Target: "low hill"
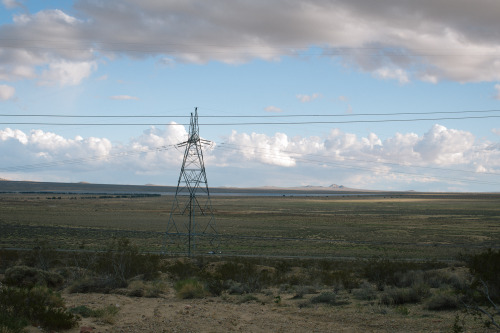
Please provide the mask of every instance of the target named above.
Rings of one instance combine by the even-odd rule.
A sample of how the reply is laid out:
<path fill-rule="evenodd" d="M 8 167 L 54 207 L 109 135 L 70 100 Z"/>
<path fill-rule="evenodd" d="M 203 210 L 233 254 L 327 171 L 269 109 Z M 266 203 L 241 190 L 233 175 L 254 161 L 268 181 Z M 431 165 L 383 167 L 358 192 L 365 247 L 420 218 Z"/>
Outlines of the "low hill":
<path fill-rule="evenodd" d="M 25 192 L 29 192 L 76 193 L 170 193 L 175 192 L 176 186 L 149 185 L 126 185 L 104 184 L 96 184 L 84 182 L 74 183 L 41 182 L 27 181 L 15 181 L 3 180 L 0 184 L 0 192 L 6 193 Z M 377 192 L 378 191 L 361 190 L 349 188 L 339 185 L 332 185 L 327 187 L 315 186 L 292 187 L 288 188 L 276 187 L 255 187 L 249 188 L 227 187 L 218 187 L 210 188 L 211 193 L 268 193 L 297 194 L 320 193 L 322 194 L 351 192 L 356 193 Z"/>

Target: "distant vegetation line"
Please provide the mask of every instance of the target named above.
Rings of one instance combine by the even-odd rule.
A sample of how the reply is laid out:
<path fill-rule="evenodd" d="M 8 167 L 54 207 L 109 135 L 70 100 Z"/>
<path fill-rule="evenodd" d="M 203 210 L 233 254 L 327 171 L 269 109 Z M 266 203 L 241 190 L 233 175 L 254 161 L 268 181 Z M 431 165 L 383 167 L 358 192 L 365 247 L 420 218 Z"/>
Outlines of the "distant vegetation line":
<path fill-rule="evenodd" d="M 413 247 L 441 247 L 446 248 L 450 247 L 457 248 L 489 248 L 500 249 L 500 244 L 493 241 L 487 241 L 475 244 L 463 243 L 455 243 L 451 244 L 445 243 L 417 243 L 390 241 L 362 241 L 338 239 L 326 239 L 298 237 L 286 237 L 226 234 L 194 234 L 198 239 L 218 237 L 221 242 L 235 240 L 248 240 L 281 242 L 294 241 L 308 243 L 322 243 L 352 245 L 366 245 L 370 246 L 389 245 L 400 247 L 412 246 Z M 106 238 L 131 238 L 131 239 L 144 237 L 150 239 L 156 238 L 161 239 L 165 233 L 161 231 L 127 230 L 100 228 L 79 227 L 57 226 L 40 226 L 9 224 L 0 224 L 0 231 L 4 234 L 23 234 L 35 231 L 40 235 L 44 233 L 61 235 L 68 233 L 77 235 L 83 228 L 87 232 L 96 233 L 95 237 L 91 237 L 99 240 L 99 236 Z M 71 252 L 76 250 L 95 251 L 99 251 L 99 249 L 82 249 L 60 248 L 57 250 Z M 22 247 L 18 247 L 19 250 L 28 250 L 31 248 Z M 271 254 L 262 254 L 262 256 L 274 256 Z M 235 255 L 239 255 L 237 252 L 229 251 Z M 146 251 L 150 253 L 163 251 Z"/>

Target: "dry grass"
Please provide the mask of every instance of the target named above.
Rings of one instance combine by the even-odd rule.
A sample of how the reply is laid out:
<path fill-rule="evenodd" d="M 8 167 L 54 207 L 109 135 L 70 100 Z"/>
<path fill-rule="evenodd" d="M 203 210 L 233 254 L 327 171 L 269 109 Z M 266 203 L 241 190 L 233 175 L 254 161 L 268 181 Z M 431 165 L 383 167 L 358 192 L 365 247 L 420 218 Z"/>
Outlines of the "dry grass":
<path fill-rule="evenodd" d="M 453 259 L 460 252 L 473 248 L 478 250 L 496 246 L 500 237 L 500 226 L 497 221 L 500 214 L 500 195 L 446 194 L 412 194 L 383 195 L 306 197 L 226 197 L 216 196 L 212 198 L 217 228 L 222 237 L 221 251 L 225 254 L 283 255 L 342 257 L 364 257 L 383 256 L 404 258 Z M 172 196 L 141 198 L 100 197 L 84 195 L 0 194 L 0 230 L 3 235 L 9 235 L 0 239 L 0 247 L 16 247 L 33 248 L 40 239 L 47 240 L 57 248 L 67 248 L 102 249 L 111 237 L 124 237 L 132 240 L 141 250 L 161 251 L 164 233 L 170 212 Z M 199 247 L 200 253 L 208 252 L 208 246 L 200 242 Z"/>

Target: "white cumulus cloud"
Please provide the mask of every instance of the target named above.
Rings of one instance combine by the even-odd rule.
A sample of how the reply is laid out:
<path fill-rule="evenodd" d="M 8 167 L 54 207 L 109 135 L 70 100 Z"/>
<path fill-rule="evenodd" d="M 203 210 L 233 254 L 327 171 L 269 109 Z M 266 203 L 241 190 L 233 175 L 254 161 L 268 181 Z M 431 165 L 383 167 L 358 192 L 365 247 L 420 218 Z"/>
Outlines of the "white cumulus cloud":
<path fill-rule="evenodd" d="M 11 86 L 5 85 L 0 85 L 0 100 L 6 101 L 14 97 L 15 93 L 15 88 Z"/>
<path fill-rule="evenodd" d="M 434 125 L 424 134 L 400 133 L 383 140 L 375 132 L 360 136 L 334 128 L 325 136 L 290 137 L 284 133 L 277 132 L 272 135 L 232 131 L 226 140 L 212 147 L 204 146 L 205 162 L 216 182 L 212 182 L 212 187 L 221 184 L 236 186 L 249 185 L 282 185 L 286 186 L 315 184 L 328 185 L 334 183 L 351 187 L 396 190 L 406 189 L 437 190 L 457 189 L 458 183 L 465 191 L 467 183 L 460 185 L 461 181 L 481 177 L 493 177 L 500 172 L 500 144 L 476 138 L 470 132 Z M 188 134 L 184 126 L 173 122 L 163 128 L 152 127 L 124 143 L 113 143 L 106 138 L 76 136 L 69 138 L 53 132 L 41 130 L 24 131 L 8 128 L 0 130 L 0 155 L 9 157 L 0 161 L 1 179 L 14 175 L 19 179 L 35 179 L 42 173 L 46 175 L 45 179 L 56 179 L 64 175 L 76 182 L 86 178 L 91 173 L 102 182 L 107 180 L 119 183 L 134 183 L 145 177 L 158 177 L 156 183 L 173 184 L 176 180 L 181 166 L 184 148 L 176 145 L 186 140 Z M 244 170 L 246 176 L 242 179 L 239 169 Z M 393 186 L 387 189 L 389 182 Z"/>
<path fill-rule="evenodd" d="M 275 106 L 269 106 L 264 109 L 266 112 L 275 113 L 280 113 L 284 111 L 280 108 Z"/>
<path fill-rule="evenodd" d="M 383 79 L 395 79 L 399 81 L 401 83 L 407 83 L 409 82 L 409 78 L 407 72 L 400 68 L 380 68 L 376 70 L 375 69 L 374 75 Z"/>
<path fill-rule="evenodd" d="M 314 93 L 310 95 L 303 94 L 299 94 L 296 96 L 298 100 L 304 103 L 306 102 L 310 102 L 322 96 L 318 93 Z"/>
<path fill-rule="evenodd" d="M 41 77 L 41 84 L 51 84 L 58 83 L 61 85 L 77 85 L 84 79 L 90 76 L 91 72 L 95 70 L 97 66 L 95 62 L 91 61 L 75 62 L 66 61 L 62 60 L 63 61 L 57 61 L 49 64 L 49 68 L 43 71 Z"/>
<path fill-rule="evenodd" d="M 19 142 L 24 145 L 28 143 L 28 137 L 25 133 L 18 129 L 14 130 L 10 129 L 11 128 L 7 128 L 4 130 L 0 130 L 0 140 L 2 141 L 6 141 L 10 139 L 13 139 Z"/>
<path fill-rule="evenodd" d="M 117 100 L 138 100 L 139 98 L 134 96 L 126 95 L 113 95 L 115 96 L 111 96 L 110 99 Z"/>
<path fill-rule="evenodd" d="M 255 161 L 267 164 L 289 167 L 294 166 L 296 163 L 291 153 L 287 151 L 290 144 L 286 134 L 278 133 L 271 137 L 264 134 L 253 133 L 249 134 L 233 131 L 228 139 L 228 143 L 237 145 L 238 152 L 248 161 Z"/>
<path fill-rule="evenodd" d="M 252 168 L 265 179 L 263 168 L 267 165 L 274 167 L 282 167 L 281 175 L 269 180 L 271 184 L 285 183 L 316 184 L 341 183 L 360 188 L 376 188 L 387 189 L 389 183 L 394 185 L 391 189 L 412 188 L 429 189 L 434 187 L 440 190 L 458 190 L 450 185 L 437 185 L 453 182 L 453 186 L 460 182 L 487 173 L 500 173 L 500 149 L 497 144 L 477 140 L 470 132 L 435 125 L 422 135 L 411 133 L 398 133 L 382 141 L 374 132 L 362 137 L 333 128 L 327 137 L 289 137 L 282 132 L 271 136 L 259 133 L 239 133 L 234 130 L 225 143 L 217 146 L 213 153 L 216 157 L 211 160 L 217 165 L 227 167 Z"/>
<path fill-rule="evenodd" d="M 122 165 L 126 165 L 126 169 L 130 170 L 134 173 L 139 174 L 161 174 L 165 172 L 165 168 L 171 168 L 176 171 L 180 169 L 183 153 L 182 149 L 176 148 L 176 145 L 186 140 L 188 135 L 185 127 L 174 122 L 172 122 L 163 129 L 153 127 L 146 130 L 138 137 L 134 137 L 125 145 L 119 148 L 122 150 L 133 153 L 121 160 Z"/>
<path fill-rule="evenodd" d="M 498 153 L 498 149 L 492 149 L 492 144 L 477 143 L 473 134 L 462 130 L 450 129 L 440 125 L 434 125 L 428 132 L 420 136 L 414 133 L 397 133 L 392 137 L 382 140 L 374 133 L 370 133 L 363 138 L 351 133 L 346 133 L 338 129 L 332 129 L 326 138 L 314 137 L 297 137 L 289 138 L 285 133 L 277 133 L 273 136 L 256 133 L 239 133 L 234 130 L 229 137 L 227 143 L 232 145 L 236 154 L 240 154 L 247 160 L 282 166 L 294 166 L 307 156 L 313 154 L 321 162 L 352 161 L 366 164 L 384 162 L 393 163 L 403 166 L 409 165 L 418 166 L 435 166 L 472 165 L 479 162 L 489 164 L 491 156 Z M 223 158 L 229 158 L 225 149 Z"/>
<path fill-rule="evenodd" d="M 472 133 L 464 131 L 452 129 L 447 129 L 446 127 L 438 125 L 434 125 L 431 130 L 424 135 L 414 147 L 414 150 L 419 153 L 423 161 L 435 163 L 439 165 L 450 165 L 471 162 L 466 160 L 466 153 L 473 146 L 475 138 Z"/>
<path fill-rule="evenodd" d="M 112 144 L 108 139 L 91 137 L 84 139 L 80 137 L 76 137 L 73 139 L 67 138 L 52 132 L 48 132 L 41 130 L 33 130 L 28 133 L 18 130 L 8 129 L 0 130 L 0 153 L 4 156 L 9 156 L 0 165 L 0 170 L 4 172 L 14 172 L 31 171 L 35 167 L 41 163 L 47 166 L 45 172 L 53 172 L 56 174 L 62 170 L 90 170 L 103 163 L 105 158 L 109 157 L 112 149 Z M 79 161 L 79 163 L 73 163 L 65 164 L 65 161 L 73 161 Z"/>

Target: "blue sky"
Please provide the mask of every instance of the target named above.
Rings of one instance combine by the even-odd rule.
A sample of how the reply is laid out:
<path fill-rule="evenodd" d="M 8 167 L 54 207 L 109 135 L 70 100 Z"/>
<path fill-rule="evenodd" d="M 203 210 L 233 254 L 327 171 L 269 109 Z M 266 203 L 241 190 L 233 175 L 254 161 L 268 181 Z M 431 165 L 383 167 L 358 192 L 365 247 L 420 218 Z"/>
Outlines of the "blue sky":
<path fill-rule="evenodd" d="M 496 18 L 500 5 L 486 0 L 474 1 L 474 6 L 454 1 L 422 1 L 408 3 L 394 0 L 364 1 L 289 0 L 265 1 L 187 0 L 182 2 L 153 0 L 135 1 L 29 1 L 1 0 L 0 19 L 0 178 L 12 180 L 176 185 L 183 153 L 172 146 L 186 138 L 188 127 L 173 124 L 188 124 L 190 113 L 198 106 L 201 136 L 215 143 L 204 151 L 208 178 L 210 186 L 326 186 L 337 184 L 359 189 L 438 191 L 497 191 L 500 186 L 500 25 Z M 94 125 L 98 123 L 135 123 L 151 125 Z M 159 116 L 163 118 L 127 118 L 123 116 Z M 114 116 L 107 119 L 87 116 Z M 242 125 L 249 122 L 266 124 Z"/>

